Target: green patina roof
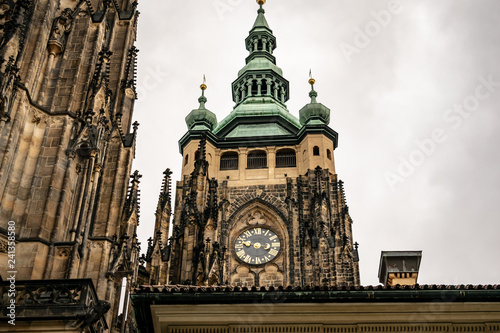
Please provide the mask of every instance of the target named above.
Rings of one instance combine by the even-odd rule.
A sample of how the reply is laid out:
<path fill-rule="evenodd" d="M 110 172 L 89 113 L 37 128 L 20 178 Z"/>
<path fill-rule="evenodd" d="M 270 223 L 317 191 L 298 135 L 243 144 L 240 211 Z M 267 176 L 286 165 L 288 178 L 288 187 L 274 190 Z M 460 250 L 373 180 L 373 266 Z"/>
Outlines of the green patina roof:
<path fill-rule="evenodd" d="M 265 123 L 263 124 L 241 124 L 231 131 L 226 137 L 256 137 L 269 136 L 284 135 L 288 135 L 292 134 L 292 133 L 276 123 Z"/>
<path fill-rule="evenodd" d="M 270 61 L 269 59 L 265 58 L 254 58 L 247 64 L 238 72 L 238 76 L 242 76 L 245 72 L 250 71 L 254 71 L 271 70 L 275 72 L 277 74 L 281 76 L 283 75 L 283 73 L 282 69 Z"/>
<path fill-rule="evenodd" d="M 278 128 L 276 122 L 274 121 L 267 123 L 267 124 L 272 126 L 262 127 L 266 124 L 256 120 L 262 120 L 262 118 L 267 117 L 276 116 L 272 119 L 280 118 L 287 122 L 298 130 L 302 127 L 298 119 L 290 113 L 284 106 L 277 103 L 272 98 L 257 98 L 253 99 L 247 99 L 244 103 L 237 106 L 235 108 L 227 117 L 222 120 L 214 130 L 214 134 L 217 134 L 222 131 L 225 127 L 233 122 L 237 118 L 246 118 L 250 117 L 255 118 L 256 125 L 273 131 Z M 287 135 L 291 133 L 287 131 L 278 133 L 274 132 L 265 135 Z M 232 137 L 235 137 L 236 133 L 234 129 L 230 132 Z M 237 127 L 241 126 L 243 124 L 239 124 Z"/>
<path fill-rule="evenodd" d="M 315 102 L 317 94 L 312 87 L 311 95 L 311 102 L 303 107 L 299 112 L 300 120 L 289 112 L 285 104 L 288 100 L 290 95 L 289 82 L 284 78 L 282 69 L 277 66 L 273 51 L 276 47 L 276 40 L 265 17 L 265 12 L 261 5 L 254 24 L 245 42 L 246 47 L 250 54 L 245 60 L 246 64 L 238 73 L 238 77 L 232 84 L 232 92 L 233 100 L 236 104 L 231 113 L 218 123 L 215 115 L 205 108 L 206 97 L 202 94 L 200 98 L 200 107 L 194 110 L 185 118 L 189 130 L 179 142 L 181 150 L 190 139 L 197 137 L 205 132 L 218 146 L 279 144 L 284 145 L 294 144 L 308 133 L 322 133 L 330 137 L 334 142 L 335 148 L 337 144 L 337 133 L 327 126 L 330 119 L 330 110 L 320 103 Z"/>
<path fill-rule="evenodd" d="M 258 15 L 254 24 L 251 31 L 250 32 L 254 31 L 255 30 L 262 30 L 262 28 L 266 29 L 270 32 L 272 33 L 272 31 L 270 28 L 264 15 L 265 12 L 263 8 L 261 7 L 258 11 Z"/>
<path fill-rule="evenodd" d="M 212 112 L 205 108 L 205 104 L 207 101 L 203 90 L 202 96 L 198 100 L 200 104 L 199 108 L 191 111 L 185 118 L 186 123 L 188 127 L 188 129 L 193 130 L 204 130 L 208 129 L 211 130 L 217 126 L 217 120 L 216 115 Z"/>

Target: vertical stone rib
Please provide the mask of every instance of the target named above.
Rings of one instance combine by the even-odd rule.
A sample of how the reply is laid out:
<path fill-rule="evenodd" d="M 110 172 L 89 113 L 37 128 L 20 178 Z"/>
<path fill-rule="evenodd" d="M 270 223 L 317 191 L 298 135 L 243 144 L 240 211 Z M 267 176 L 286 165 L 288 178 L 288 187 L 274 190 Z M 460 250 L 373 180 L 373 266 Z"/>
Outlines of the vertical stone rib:
<path fill-rule="evenodd" d="M 5 148 L 1 153 L 3 157 L 0 164 L 0 198 L 2 198 L 5 190 L 7 189 L 8 182 L 7 181 L 10 169 L 13 162 L 15 158 L 15 153 L 19 138 L 23 135 L 25 126 L 21 126 L 21 123 L 24 123 L 27 117 L 28 112 L 22 113 L 20 105 L 18 108 L 13 121 L 11 127 L 5 126 L 4 129 L 5 131 L 9 131 L 7 140 L 5 140 Z M 7 175 L 5 181 L 3 181 L 5 173 Z M 21 121 L 20 118 L 24 118 Z M 4 136 L 2 134 L 2 139 Z"/>
<path fill-rule="evenodd" d="M 82 232 L 82 228 L 85 228 L 85 223 L 89 205 L 90 195 L 89 190 L 91 186 L 92 180 L 92 175 L 94 167 L 95 157 L 95 152 L 87 162 L 87 168 L 85 178 L 84 186 L 82 186 L 80 193 L 82 199 L 79 206 L 80 207 L 78 214 L 78 224 L 76 236 L 76 240 L 80 247 L 80 253 L 83 257 Z"/>
<path fill-rule="evenodd" d="M 1 213 L 2 219 L 8 220 L 11 216 L 13 209 L 25 164 L 28 154 L 28 152 L 36 124 L 33 122 L 26 122 L 24 128 L 24 130 L 18 141 L 15 153 L 14 152 L 15 158 L 13 162 L 11 170 L 9 170 L 6 185 L 6 189 L 1 198 Z"/>
<path fill-rule="evenodd" d="M 42 186 L 43 179 L 40 175 L 40 170 L 42 162 L 42 150 L 38 157 L 37 163 L 35 169 L 34 174 L 37 175 L 39 182 L 34 181 L 31 186 L 30 193 L 30 199 L 25 209 L 25 217 L 22 222 L 21 226 L 22 226 L 20 233 L 21 237 L 31 237 L 38 233 L 36 230 L 40 227 L 36 222 L 37 222 L 35 218 L 30 219 L 30 215 L 31 209 L 35 200 L 35 190 L 38 186 L 40 190 L 42 189 L 41 184 Z M 48 132 L 51 126 L 45 125 L 44 132 L 42 142 L 42 147 L 46 147 L 46 141 L 48 136 Z M 36 213 L 36 208 L 34 208 L 34 212 L 31 213 L 33 217 Z M 33 227 L 34 230 L 32 230 L 28 227 Z"/>
<path fill-rule="evenodd" d="M 45 204 L 43 214 L 41 226 L 39 233 L 39 237 L 43 237 L 48 238 L 54 227 L 57 207 L 60 199 L 62 187 L 62 183 L 67 165 L 67 159 L 65 159 L 65 150 L 68 145 L 71 127 L 67 125 L 69 119 L 65 118 L 61 129 L 60 140 L 55 157 L 55 161 L 50 178 L 50 185 Z M 54 208 L 56 209 L 50 209 L 54 216 L 49 216 L 49 208 Z"/>
<path fill-rule="evenodd" d="M 83 71 L 84 73 L 83 67 L 87 64 L 83 63 L 84 57 L 81 53 L 81 56 L 76 59 L 77 63 L 76 67 L 78 68 L 77 73 L 74 77 L 74 83 L 71 89 L 70 96 L 76 96 L 77 89 L 81 88 L 79 82 L 80 76 L 81 78 Z M 88 44 L 91 33 L 85 34 L 85 38 L 81 52 L 84 53 Z M 75 104 L 79 101 L 75 98 L 71 98 L 68 106 L 68 110 L 75 110 Z M 90 69 L 91 65 L 89 63 L 88 67 L 90 75 L 91 75 Z M 86 91 L 88 88 L 83 87 L 82 91 Z M 92 59 L 95 59 L 96 55 L 94 52 Z M 87 21 L 88 23 L 92 20 L 88 17 Z M 88 24 L 86 29 L 90 30 Z M 85 96 L 84 92 L 82 95 Z M 69 45 L 69 40 L 68 43 Z"/>
<path fill-rule="evenodd" d="M 14 210 L 11 218 L 15 221 L 21 221 L 30 197 L 37 164 L 40 155 L 44 133 L 44 129 L 40 127 L 35 127 L 28 154 L 22 176 L 20 186 L 21 193 L 19 193 L 16 199 Z"/>
<path fill-rule="evenodd" d="M 87 172 L 82 173 L 82 164 L 78 164 L 76 168 L 80 168 L 80 171 L 77 171 L 77 182 L 74 189 L 73 196 L 72 205 L 73 209 L 70 213 L 70 218 L 73 222 L 72 225 L 73 225 L 71 234 L 70 241 L 77 241 L 78 232 L 80 224 L 80 212 L 82 208 L 82 203 L 84 198 L 84 194 L 83 189 L 86 183 Z"/>
<path fill-rule="evenodd" d="M 120 210 L 119 209 L 120 205 L 119 201 L 122 196 L 120 195 L 120 191 L 118 191 L 121 174 L 120 166 L 124 165 L 122 160 L 125 154 L 123 154 L 123 148 L 118 149 L 118 154 L 115 165 L 115 173 L 113 179 L 113 183 L 109 185 L 113 188 L 110 200 L 110 206 L 108 211 L 107 218 L 108 223 L 106 223 L 105 236 L 110 236 L 116 233 L 116 227 L 112 228 L 113 224 L 116 226 Z M 120 140 L 117 144 L 121 144 Z M 108 168 L 110 167 L 108 163 Z"/>
<path fill-rule="evenodd" d="M 98 55 L 100 51 L 99 42 L 98 43 L 100 32 L 100 26 L 97 26 L 95 33 L 95 39 L 94 43 L 91 57 L 89 59 L 89 64 L 91 60 L 94 64 L 90 64 L 88 70 L 87 78 L 83 85 L 82 89 L 83 93 L 80 103 L 80 109 L 87 107 L 86 102 L 88 90 L 90 89 L 90 84 L 94 74 L 96 62 L 95 60 L 99 58 Z M 86 50 L 86 44 L 83 50 Z M 90 31 L 87 35 L 91 35 Z M 89 40 L 89 45 L 91 42 Z"/>
<path fill-rule="evenodd" d="M 45 8 L 40 8 L 43 2 L 39 1 L 34 11 L 35 13 L 44 12 L 43 20 L 33 20 L 28 38 L 31 39 L 35 32 L 38 31 L 38 37 L 33 48 L 31 58 L 23 79 L 26 79 L 26 86 L 30 89 L 33 96 L 35 95 L 33 90 L 36 88 L 36 79 L 40 77 L 40 73 L 42 69 L 44 61 L 42 60 L 46 54 L 45 52 L 46 40 L 50 31 L 46 34 L 43 33 L 48 31 L 43 29 L 47 22 L 52 22 L 55 14 L 50 6 L 51 4 L 55 5 L 57 3 L 53 1 L 47 1 Z M 29 51 L 25 50 L 25 54 L 29 54 Z"/>
<path fill-rule="evenodd" d="M 90 197 L 86 205 L 86 215 L 84 215 L 84 228 L 83 237 L 81 245 L 83 255 L 81 259 L 80 257 L 81 264 L 79 272 L 79 276 L 88 276 L 87 273 L 88 260 L 91 248 L 87 249 L 88 237 L 89 237 L 91 221 L 95 199 L 97 191 L 97 187 L 100 174 L 100 170 L 98 170 L 93 166 L 95 166 L 94 157 L 92 157 L 93 161 L 92 166 L 93 172 L 92 170 L 93 175 L 91 177 L 92 186 L 90 190 Z"/>

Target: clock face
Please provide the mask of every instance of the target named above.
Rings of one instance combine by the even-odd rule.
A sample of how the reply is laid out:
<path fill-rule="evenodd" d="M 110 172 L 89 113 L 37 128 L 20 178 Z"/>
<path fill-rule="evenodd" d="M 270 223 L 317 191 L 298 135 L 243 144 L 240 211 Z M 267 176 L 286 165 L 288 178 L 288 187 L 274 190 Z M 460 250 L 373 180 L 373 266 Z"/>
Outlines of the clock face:
<path fill-rule="evenodd" d="M 234 246 L 237 257 L 244 262 L 251 265 L 260 265 L 269 262 L 275 258 L 278 254 L 281 246 L 279 237 L 272 231 L 268 229 L 258 227 L 254 227 L 242 232 L 237 238 Z"/>

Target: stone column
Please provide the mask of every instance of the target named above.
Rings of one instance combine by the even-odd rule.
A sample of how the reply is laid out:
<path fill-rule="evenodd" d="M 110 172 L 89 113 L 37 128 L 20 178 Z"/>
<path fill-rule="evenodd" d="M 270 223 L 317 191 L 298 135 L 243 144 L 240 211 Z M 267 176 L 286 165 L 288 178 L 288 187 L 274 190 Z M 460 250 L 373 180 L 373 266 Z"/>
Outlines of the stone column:
<path fill-rule="evenodd" d="M 257 96 L 262 96 L 262 79 L 258 79 L 257 81 L 257 85 L 258 89 Z"/>
<path fill-rule="evenodd" d="M 251 92 L 252 86 L 252 80 L 248 80 L 246 83 L 247 87 L 247 96 L 250 97 L 252 96 L 252 90 Z"/>
<path fill-rule="evenodd" d="M 243 181 L 246 180 L 247 157 L 248 148 L 238 148 L 239 154 L 239 162 L 238 160 L 239 166 L 239 170 L 240 176 L 239 174 L 239 179 Z"/>
<path fill-rule="evenodd" d="M 271 89 L 272 91 L 272 80 L 270 79 L 266 79 L 267 90 L 266 93 L 267 96 L 271 96 L 272 94 Z"/>
<path fill-rule="evenodd" d="M 268 154 L 268 166 L 269 178 L 270 180 L 275 178 L 276 158 L 276 147 L 269 147 L 267 148 Z"/>

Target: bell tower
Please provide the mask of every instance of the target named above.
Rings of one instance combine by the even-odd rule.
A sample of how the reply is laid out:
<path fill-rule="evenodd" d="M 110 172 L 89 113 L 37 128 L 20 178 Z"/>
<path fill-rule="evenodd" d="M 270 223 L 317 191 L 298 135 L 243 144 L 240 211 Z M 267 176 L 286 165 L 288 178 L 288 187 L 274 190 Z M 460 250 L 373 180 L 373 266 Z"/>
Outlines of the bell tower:
<path fill-rule="evenodd" d="M 281 68 L 277 66 L 273 52 L 277 46 L 277 41 L 265 17 L 264 0 L 258 0 L 259 7 L 256 20 L 245 41 L 249 55 L 244 66 L 231 86 L 234 106 L 228 116 L 218 122 L 214 113 L 206 109 L 206 84 L 201 85 L 200 106 L 186 116 L 188 132 L 178 141 L 183 158 L 182 179 L 176 184 L 174 214 L 168 245 L 163 242 L 168 231 L 157 226 L 155 239 L 162 240 L 163 247 L 155 251 L 165 254 L 155 263 L 149 263 L 151 272 L 161 271 L 165 266 L 168 273 L 155 284 L 231 285 L 251 287 L 268 286 L 356 286 L 360 284 L 357 247 L 354 243 L 351 226 L 352 222 L 346 202 L 343 182 L 339 180 L 335 170 L 334 154 L 338 141 L 338 134 L 328 126 L 330 119 L 330 109 L 317 101 L 318 93 L 314 90 L 315 80 L 310 78 L 310 102 L 299 111 L 299 119 L 288 111 L 286 104 L 290 95 L 290 88 Z M 152 252 L 159 241 L 154 240 L 150 248 Z"/>

